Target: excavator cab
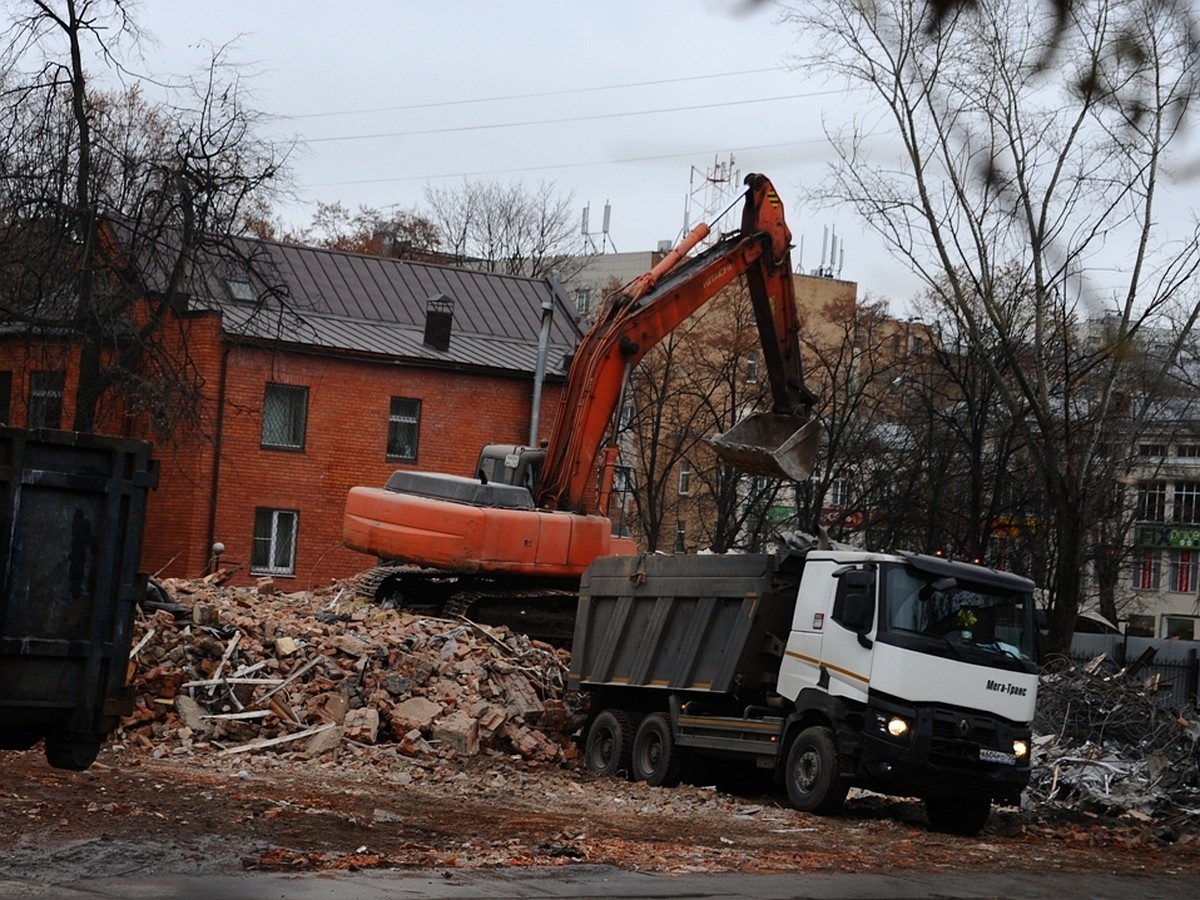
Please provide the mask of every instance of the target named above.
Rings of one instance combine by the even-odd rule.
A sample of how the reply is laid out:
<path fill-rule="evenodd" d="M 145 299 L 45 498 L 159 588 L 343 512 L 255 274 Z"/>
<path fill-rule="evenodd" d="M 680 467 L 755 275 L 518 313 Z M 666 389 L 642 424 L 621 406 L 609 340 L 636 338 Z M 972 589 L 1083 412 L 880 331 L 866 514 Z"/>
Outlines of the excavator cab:
<path fill-rule="evenodd" d="M 540 479 L 546 453 L 545 448 L 533 448 L 521 445 L 503 444 L 489 444 L 482 449 L 476 468 L 476 475 L 483 484 L 504 484 L 524 487 L 532 493 Z"/>
<path fill-rule="evenodd" d="M 821 433 L 818 421 L 780 413 L 758 412 L 750 415 L 725 432 L 707 440 L 721 459 L 750 474 L 804 482 L 811 476 L 818 455 Z"/>

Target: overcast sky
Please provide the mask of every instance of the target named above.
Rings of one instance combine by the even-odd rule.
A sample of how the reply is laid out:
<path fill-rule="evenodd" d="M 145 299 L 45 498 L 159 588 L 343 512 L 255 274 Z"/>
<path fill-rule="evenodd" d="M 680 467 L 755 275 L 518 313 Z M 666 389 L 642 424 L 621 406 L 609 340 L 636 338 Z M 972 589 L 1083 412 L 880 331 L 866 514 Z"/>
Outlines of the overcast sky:
<path fill-rule="evenodd" d="M 293 167 L 303 205 L 281 211 L 290 226 L 307 225 L 316 201 L 401 209 L 421 207 L 426 184 L 461 184 L 464 178 L 553 183 L 563 195 L 571 194 L 579 221 L 586 205 L 594 243 L 623 251 L 643 251 L 679 237 L 688 212 L 694 224 L 729 186 L 707 189 L 704 176 L 715 168 L 768 174 L 783 197 L 795 239 L 794 262 L 809 271 L 819 265 L 825 227 L 836 230 L 846 249 L 842 277 L 860 282 L 860 290 L 902 301 L 916 289 L 916 281 L 885 255 L 850 211 L 818 211 L 804 200 L 830 156 L 821 127 L 823 116 L 841 122 L 849 113 L 845 97 L 826 82 L 787 68 L 797 37 L 765 7 L 748 10 L 744 0 L 455 0 L 451 2 L 317 2 L 313 0 L 206 0 L 202 3 L 147 0 L 136 18 L 158 41 L 145 51 L 149 68 L 184 73 L 207 61 L 210 43 L 236 42 L 235 58 L 250 70 L 255 107 L 274 116 L 277 134 L 301 139 Z M 607 242 L 602 235 L 605 204 L 612 208 Z"/>

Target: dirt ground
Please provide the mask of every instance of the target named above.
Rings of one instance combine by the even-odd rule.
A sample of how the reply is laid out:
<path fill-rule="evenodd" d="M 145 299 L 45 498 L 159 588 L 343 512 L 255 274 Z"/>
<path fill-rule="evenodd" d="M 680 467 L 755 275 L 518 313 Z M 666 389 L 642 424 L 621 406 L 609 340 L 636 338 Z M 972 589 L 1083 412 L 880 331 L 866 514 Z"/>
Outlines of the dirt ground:
<path fill-rule="evenodd" d="M 853 794 L 844 816 L 823 818 L 790 810 L 779 793 L 731 793 L 703 784 L 661 789 L 494 753 L 437 764 L 408 759 L 382 747 L 345 747 L 334 760 L 319 762 L 266 751 L 221 757 L 203 751 L 158 758 L 115 743 L 85 773 L 51 769 L 38 750 L 0 753 L 0 875 L 66 882 L 83 877 L 249 870 L 288 871 L 414 867 L 543 867 L 604 863 L 641 872 L 966 872 L 1043 871 L 1155 875 L 1200 874 L 1200 824 L 1194 816 L 1156 822 L 1107 819 L 1079 813 L 998 809 L 977 839 L 929 832 L 918 802 Z"/>

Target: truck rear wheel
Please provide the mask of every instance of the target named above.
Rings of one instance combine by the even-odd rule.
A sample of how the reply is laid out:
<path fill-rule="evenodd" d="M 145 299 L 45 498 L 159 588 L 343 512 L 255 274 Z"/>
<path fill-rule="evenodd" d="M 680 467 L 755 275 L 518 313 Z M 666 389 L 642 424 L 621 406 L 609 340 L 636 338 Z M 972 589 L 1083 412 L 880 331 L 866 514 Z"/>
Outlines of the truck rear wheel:
<path fill-rule="evenodd" d="M 634 780 L 643 781 L 652 786 L 673 786 L 679 783 L 682 766 L 682 755 L 673 738 L 669 720 L 664 713 L 653 713 L 644 718 L 637 731 L 632 748 L 631 769 Z"/>
<path fill-rule="evenodd" d="M 842 808 L 848 791 L 848 784 L 842 774 L 840 755 L 833 730 L 823 726 L 813 726 L 802 731 L 792 744 L 788 754 L 784 778 L 790 802 L 798 810 L 822 814 L 834 814 Z"/>
<path fill-rule="evenodd" d="M 629 770 L 635 728 L 630 715 L 624 710 L 606 709 L 598 713 L 588 730 L 585 745 L 585 761 L 589 771 L 602 775 L 614 775 Z"/>
<path fill-rule="evenodd" d="M 990 813 L 991 804 L 989 796 L 962 797 L 937 795 L 924 798 L 924 803 L 930 826 L 937 831 L 967 836 L 975 836 L 982 830 Z"/>
<path fill-rule="evenodd" d="M 46 735 L 44 748 L 47 761 L 51 767 L 76 771 L 83 771 L 89 768 L 95 760 L 102 745 L 103 735 L 94 734 L 54 733 Z"/>

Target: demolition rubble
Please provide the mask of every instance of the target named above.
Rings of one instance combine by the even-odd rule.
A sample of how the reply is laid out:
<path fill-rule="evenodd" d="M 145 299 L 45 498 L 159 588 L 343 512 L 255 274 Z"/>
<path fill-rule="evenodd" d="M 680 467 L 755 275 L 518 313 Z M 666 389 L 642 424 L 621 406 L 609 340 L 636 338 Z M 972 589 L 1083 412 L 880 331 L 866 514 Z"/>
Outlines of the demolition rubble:
<path fill-rule="evenodd" d="M 345 765 L 365 747 L 409 759 L 411 778 L 452 771 L 455 760 L 485 754 L 521 760 L 529 765 L 578 766 L 581 758 L 573 737 L 586 715 L 585 699 L 564 690 L 570 653 L 504 628 L 479 625 L 463 617 L 447 620 L 378 607 L 360 595 L 356 578 L 310 592 L 280 593 L 267 578 L 254 587 L 228 587 L 219 573 L 202 580 L 164 580 L 158 603 L 149 603 L 136 622 L 130 665 L 136 705 L 115 740 L 156 757 L 242 759 L 251 754 Z M 1048 667 L 1040 684 L 1034 746 L 1034 769 L 1024 807 L 1048 816 L 1058 812 L 1126 819 L 1179 833 L 1200 824 L 1200 719 L 1195 710 L 1166 709 L 1134 665 L 1124 670 L 1099 657 L 1086 665 L 1066 663 Z"/>
<path fill-rule="evenodd" d="M 1144 674 L 1150 653 L 1124 668 L 1101 654 L 1083 665 L 1060 659 L 1044 667 L 1040 681 L 1035 728 L 1033 776 L 1028 791 L 1032 803 L 1040 807 L 1055 806 L 1155 823 L 1171 829 L 1200 823 L 1200 713 L 1193 704 L 1179 709 L 1162 701 L 1163 687 L 1160 676 Z"/>
<path fill-rule="evenodd" d="M 569 735 L 578 727 L 577 712 L 564 694 L 567 653 L 505 629 L 480 626 L 463 618 L 452 620 L 423 617 L 375 606 L 358 594 L 354 579 L 316 592 L 276 593 L 269 578 L 252 588 L 222 587 L 220 574 L 201 581 L 167 580 L 160 584 L 170 601 L 150 603 L 136 625 L 131 661 L 136 708 L 123 722 L 118 737 L 158 757 L 206 752 L 226 756 L 267 751 L 309 758 L 335 756 L 346 746 L 387 744 L 404 757 L 429 761 L 446 760 L 493 750 L 540 763 L 568 763 L 578 756 Z"/>

